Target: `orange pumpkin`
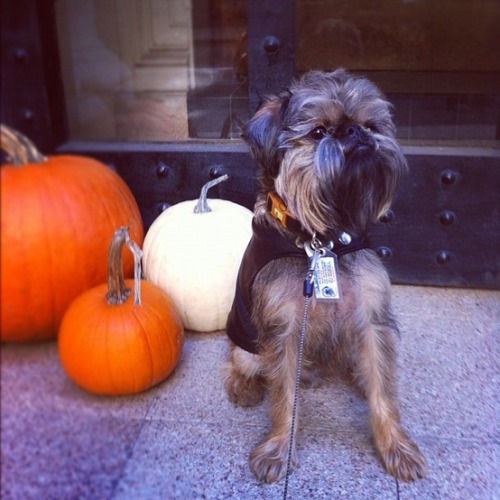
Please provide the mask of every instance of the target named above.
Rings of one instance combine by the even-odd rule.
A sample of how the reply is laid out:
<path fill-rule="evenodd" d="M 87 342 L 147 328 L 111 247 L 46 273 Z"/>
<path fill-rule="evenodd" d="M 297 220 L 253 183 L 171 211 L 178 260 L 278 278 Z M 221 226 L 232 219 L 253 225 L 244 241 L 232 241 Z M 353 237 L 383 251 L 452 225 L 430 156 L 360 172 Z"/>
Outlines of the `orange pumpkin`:
<path fill-rule="evenodd" d="M 43 157 L 26 138 L 2 125 L 1 129 L 2 147 L 12 159 L 12 163 L 1 167 L 1 235 L 0 268 L 1 294 L 1 341 L 34 341 L 55 338 L 62 316 L 71 302 L 84 291 L 106 280 L 106 260 L 109 242 L 118 226 L 128 225 L 135 240 L 143 243 L 143 226 L 137 203 L 124 181 L 112 170 L 96 160 L 75 156 L 63 156 Z M 126 275 L 131 276 L 134 260 L 128 254 L 124 264 Z"/>
<path fill-rule="evenodd" d="M 73 302 L 64 316 L 60 329 L 58 343 L 61 362 L 69 377 L 80 386 L 91 392 L 102 395 L 123 395 L 141 392 L 161 382 L 172 372 L 179 360 L 184 342 L 184 332 L 181 321 L 169 296 L 154 284 L 141 280 L 140 260 L 142 253 L 136 243 L 131 240 L 127 229 L 122 227 L 115 233 L 109 253 L 108 285 L 103 284 L 84 293 Z M 121 254 L 125 242 L 136 256 L 136 280 L 124 280 L 121 268 Z M 135 288 L 135 301 L 131 294 L 131 288 Z"/>

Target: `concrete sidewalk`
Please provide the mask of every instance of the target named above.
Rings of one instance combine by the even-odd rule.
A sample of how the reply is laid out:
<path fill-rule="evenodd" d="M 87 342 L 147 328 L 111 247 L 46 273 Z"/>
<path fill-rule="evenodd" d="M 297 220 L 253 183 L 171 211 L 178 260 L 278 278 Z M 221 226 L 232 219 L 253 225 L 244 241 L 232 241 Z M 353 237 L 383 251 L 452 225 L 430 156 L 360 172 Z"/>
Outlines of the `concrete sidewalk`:
<path fill-rule="evenodd" d="M 161 385 L 136 397 L 104 398 L 90 395 L 77 388 L 66 376 L 59 362 L 56 343 L 1 346 L 1 496 L 3 500 L 48 499 L 277 499 L 283 496 L 283 484 L 267 485 L 258 484 L 248 469 L 248 453 L 267 430 L 267 402 L 255 409 L 235 408 L 225 397 L 220 373 L 229 347 L 224 332 L 212 334 L 188 334 L 183 357 L 175 373 Z M 315 389 L 302 390 L 298 444 L 301 467 L 290 475 L 289 498 L 410 499 L 500 499 L 498 400 L 499 388 L 500 292 L 394 286 L 394 309 L 401 323 L 402 337 L 399 346 L 399 381 L 404 425 L 428 459 L 429 478 L 408 485 L 386 474 L 376 456 L 369 435 L 367 405 L 350 386 L 340 382 Z"/>

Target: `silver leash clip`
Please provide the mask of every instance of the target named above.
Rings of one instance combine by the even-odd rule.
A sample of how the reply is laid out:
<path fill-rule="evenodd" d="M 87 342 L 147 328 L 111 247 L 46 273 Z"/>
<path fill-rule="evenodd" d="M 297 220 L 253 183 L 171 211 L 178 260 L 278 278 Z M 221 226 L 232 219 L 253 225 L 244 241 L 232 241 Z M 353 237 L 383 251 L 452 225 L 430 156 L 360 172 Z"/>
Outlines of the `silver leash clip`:
<path fill-rule="evenodd" d="M 304 248 L 309 259 L 309 268 L 306 277 L 304 281 L 303 292 L 304 297 L 311 297 L 313 293 L 314 289 L 314 284 L 315 272 L 319 256 L 320 256 L 321 252 L 319 248 L 313 248 L 311 242 L 307 242 L 304 244 Z"/>
<path fill-rule="evenodd" d="M 304 243 L 304 248 L 309 260 L 309 267 L 305 281 L 303 292 L 305 297 L 311 297 L 313 292 L 317 300 L 339 300 L 341 295 L 338 274 L 338 266 L 337 257 L 332 251 L 333 245 L 322 246 L 320 241 L 313 235 L 312 241 Z"/>

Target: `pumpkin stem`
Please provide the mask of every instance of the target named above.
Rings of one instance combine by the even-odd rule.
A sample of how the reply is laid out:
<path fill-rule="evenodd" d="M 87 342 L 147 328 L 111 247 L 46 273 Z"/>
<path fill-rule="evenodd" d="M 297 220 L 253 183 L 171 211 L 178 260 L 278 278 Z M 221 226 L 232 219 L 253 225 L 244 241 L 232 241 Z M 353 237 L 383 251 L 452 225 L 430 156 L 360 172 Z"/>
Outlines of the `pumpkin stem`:
<path fill-rule="evenodd" d="M 106 296 L 109 305 L 119 305 L 124 303 L 130 295 L 131 291 L 126 285 L 123 274 L 122 259 L 123 247 L 125 243 L 134 255 L 134 263 L 135 305 L 141 305 L 141 264 L 142 252 L 136 242 L 131 240 L 128 227 L 121 227 L 115 233 L 110 246 L 108 260 L 108 292 Z"/>
<path fill-rule="evenodd" d="M 207 193 L 210 188 L 228 179 L 228 175 L 224 174 L 209 182 L 204 185 L 201 190 L 200 196 L 196 205 L 193 211 L 195 213 L 206 213 L 211 212 L 211 208 L 209 206 L 207 202 Z"/>
<path fill-rule="evenodd" d="M 30 163 L 39 163 L 44 162 L 48 159 L 39 152 L 34 144 L 25 136 L 19 132 L 3 124 L 0 124 L 1 147 L 8 155 L 13 165 L 20 166 Z"/>
<path fill-rule="evenodd" d="M 142 270 L 141 261 L 143 253 L 138 244 L 134 241 L 129 238 L 127 242 L 127 246 L 132 252 L 134 256 L 134 305 L 139 306 L 141 305 L 141 282 Z"/>

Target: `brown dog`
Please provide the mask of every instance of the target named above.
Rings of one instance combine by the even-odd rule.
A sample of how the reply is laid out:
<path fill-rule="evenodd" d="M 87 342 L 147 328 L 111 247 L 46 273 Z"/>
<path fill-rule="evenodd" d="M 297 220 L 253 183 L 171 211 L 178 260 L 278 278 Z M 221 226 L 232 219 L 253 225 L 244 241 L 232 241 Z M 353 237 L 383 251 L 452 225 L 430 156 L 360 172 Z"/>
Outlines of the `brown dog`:
<path fill-rule="evenodd" d="M 315 71 L 306 74 L 281 95 L 269 99 L 246 126 L 243 133 L 260 168 L 260 187 L 255 207 L 254 234 L 242 262 L 235 301 L 228 320 L 227 331 L 233 343 L 226 386 L 231 401 L 244 406 L 257 405 L 269 390 L 271 431 L 251 453 L 249 466 L 260 481 L 273 482 L 284 477 L 289 447 L 298 355 L 305 303 L 302 286 L 309 286 L 313 270 L 315 294 L 310 300 L 304 348 L 302 380 L 310 383 L 341 365 L 349 368 L 368 401 L 375 445 L 388 472 L 406 481 L 426 476 L 426 462 L 418 448 L 401 427 L 396 386 L 395 338 L 399 332 L 390 310 L 390 284 L 387 273 L 376 254 L 366 247 L 366 235 L 370 225 L 388 210 L 395 190 L 408 167 L 394 135 L 389 105 L 375 85 L 366 79 L 354 77 L 342 69 L 329 73 Z M 294 446 L 291 462 L 297 465 L 297 454 Z"/>

